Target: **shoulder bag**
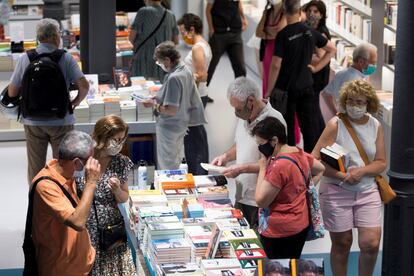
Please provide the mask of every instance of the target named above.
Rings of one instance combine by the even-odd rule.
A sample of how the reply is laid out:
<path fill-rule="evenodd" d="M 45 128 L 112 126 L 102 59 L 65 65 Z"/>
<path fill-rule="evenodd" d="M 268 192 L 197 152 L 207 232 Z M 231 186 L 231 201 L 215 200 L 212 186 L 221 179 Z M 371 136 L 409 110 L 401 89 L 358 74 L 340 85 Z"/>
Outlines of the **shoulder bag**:
<path fill-rule="evenodd" d="M 33 210 L 33 206 L 34 194 L 38 183 L 43 180 L 49 180 L 57 184 L 71 203 L 74 208 L 78 207 L 77 206 L 76 201 L 72 198 L 68 191 L 56 180 L 48 176 L 42 176 L 34 182 L 29 194 L 29 201 L 26 219 L 24 240 L 23 245 L 23 251 L 25 260 L 24 265 L 23 276 L 35 276 L 39 275 L 37 263 L 36 258 L 36 251 L 32 237 L 32 228 Z"/>
<path fill-rule="evenodd" d="M 290 161 L 295 164 L 300 171 L 304 179 L 306 187 L 306 196 L 307 204 L 309 212 L 309 228 L 306 240 L 309 241 L 324 237 L 325 229 L 323 221 L 322 214 L 320 207 L 319 198 L 318 192 L 313 182 L 311 173 L 309 171 L 309 175 L 310 176 L 306 177 L 303 171 L 295 160 L 287 156 L 280 156 L 275 159 L 285 159 Z"/>
<path fill-rule="evenodd" d="M 167 11 L 167 9 L 165 9 L 162 17 L 158 24 L 152 32 L 136 47 L 134 49 L 134 54 L 136 54 L 141 47 L 155 34 L 160 27 L 163 22 L 165 17 L 166 17 Z"/>
<path fill-rule="evenodd" d="M 370 163 L 367 155 L 355 131 L 349 121 L 346 114 L 342 113 L 341 112 L 338 116 L 344 123 L 356 146 L 362 159 L 367 166 Z M 382 201 L 386 204 L 396 198 L 396 194 L 389 184 L 381 175 L 377 175 L 375 178 L 380 194 Z"/>
<path fill-rule="evenodd" d="M 104 251 L 111 251 L 126 243 L 127 241 L 127 237 L 126 232 L 125 223 L 123 219 L 119 222 L 112 225 L 109 224 L 105 226 L 101 226 L 99 223 L 97 210 L 96 205 L 94 199 L 93 204 L 98 232 L 98 236 L 99 248 Z"/>

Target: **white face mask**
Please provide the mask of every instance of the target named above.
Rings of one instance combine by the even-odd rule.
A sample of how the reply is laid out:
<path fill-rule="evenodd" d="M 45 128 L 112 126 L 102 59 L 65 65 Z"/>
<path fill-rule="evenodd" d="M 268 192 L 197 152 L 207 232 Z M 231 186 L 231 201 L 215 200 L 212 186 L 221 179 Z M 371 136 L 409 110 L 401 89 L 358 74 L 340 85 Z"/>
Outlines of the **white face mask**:
<path fill-rule="evenodd" d="M 360 119 L 364 116 L 367 111 L 367 107 L 366 105 L 360 106 L 346 105 L 346 112 L 349 117 L 353 119 Z"/>
<path fill-rule="evenodd" d="M 272 5 L 276 5 L 282 2 L 282 0 L 269 0 L 269 1 Z"/>
<path fill-rule="evenodd" d="M 115 141 L 111 140 L 110 139 L 109 144 L 106 149 L 106 153 L 110 156 L 114 156 L 119 153 L 122 149 L 123 147 L 123 143 L 117 144 Z"/>
<path fill-rule="evenodd" d="M 168 73 L 170 71 L 163 63 L 156 61 L 156 64 L 162 68 L 162 70 Z"/>

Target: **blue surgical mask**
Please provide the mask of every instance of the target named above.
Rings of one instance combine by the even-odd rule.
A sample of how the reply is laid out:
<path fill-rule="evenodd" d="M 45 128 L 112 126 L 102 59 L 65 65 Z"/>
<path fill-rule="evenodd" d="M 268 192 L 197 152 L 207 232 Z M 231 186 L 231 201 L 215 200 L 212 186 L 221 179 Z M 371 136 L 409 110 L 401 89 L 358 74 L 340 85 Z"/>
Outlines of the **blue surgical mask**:
<path fill-rule="evenodd" d="M 365 69 L 363 69 L 362 73 L 367 76 L 374 74 L 376 71 L 377 66 L 372 64 L 369 64 L 367 68 Z"/>

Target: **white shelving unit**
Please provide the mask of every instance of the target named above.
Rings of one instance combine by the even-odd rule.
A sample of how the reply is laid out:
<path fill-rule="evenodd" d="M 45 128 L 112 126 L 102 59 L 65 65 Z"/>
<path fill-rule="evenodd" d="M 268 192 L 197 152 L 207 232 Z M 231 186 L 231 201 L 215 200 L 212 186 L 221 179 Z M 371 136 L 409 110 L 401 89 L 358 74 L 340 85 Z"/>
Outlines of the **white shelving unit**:
<path fill-rule="evenodd" d="M 338 1 L 346 5 L 360 13 L 368 17 L 371 17 L 372 15 L 372 9 L 359 1 L 353 0 L 340 0 Z"/>
<path fill-rule="evenodd" d="M 42 1 L 14 1 L 13 4 L 15 6 L 30 5 L 42 5 L 45 3 Z"/>
<path fill-rule="evenodd" d="M 13 21 L 14 20 L 39 20 L 43 18 L 43 16 L 39 15 L 11 15 L 9 19 L 9 20 Z"/>
<path fill-rule="evenodd" d="M 326 24 L 329 30 L 341 37 L 347 41 L 354 45 L 357 45 L 365 41 L 363 41 L 363 40 L 351 33 L 346 30 L 334 22 L 330 21 L 332 20 L 327 20 Z"/>
<path fill-rule="evenodd" d="M 384 27 L 394 33 L 396 33 L 396 28 L 393 26 L 386 24 L 384 24 Z"/>

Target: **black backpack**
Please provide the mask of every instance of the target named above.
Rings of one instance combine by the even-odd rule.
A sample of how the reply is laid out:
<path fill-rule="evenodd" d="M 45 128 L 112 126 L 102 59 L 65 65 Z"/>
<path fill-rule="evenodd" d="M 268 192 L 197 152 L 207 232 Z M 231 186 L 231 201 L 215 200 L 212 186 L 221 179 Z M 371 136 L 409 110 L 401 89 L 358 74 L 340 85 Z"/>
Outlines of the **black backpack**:
<path fill-rule="evenodd" d="M 67 112 L 73 113 L 66 81 L 59 65 L 59 61 L 66 52 L 58 49 L 50 53 L 37 54 L 36 50 L 31 50 L 27 52 L 30 63 L 24 73 L 20 90 L 21 101 L 20 102 L 20 113 L 23 117 L 44 118 L 54 118 L 52 117 L 64 118 Z"/>
<path fill-rule="evenodd" d="M 36 251 L 32 237 L 32 229 L 33 209 L 33 205 L 34 195 L 38 183 L 43 180 L 49 180 L 56 183 L 60 188 L 71 203 L 74 208 L 78 207 L 77 206 L 76 201 L 72 198 L 68 191 L 56 180 L 50 177 L 46 176 L 42 176 L 37 179 L 33 184 L 29 194 L 29 200 L 27 214 L 26 218 L 25 233 L 23 245 L 23 251 L 25 260 L 24 265 L 23 276 L 38 276 L 38 268 L 36 258 Z"/>

